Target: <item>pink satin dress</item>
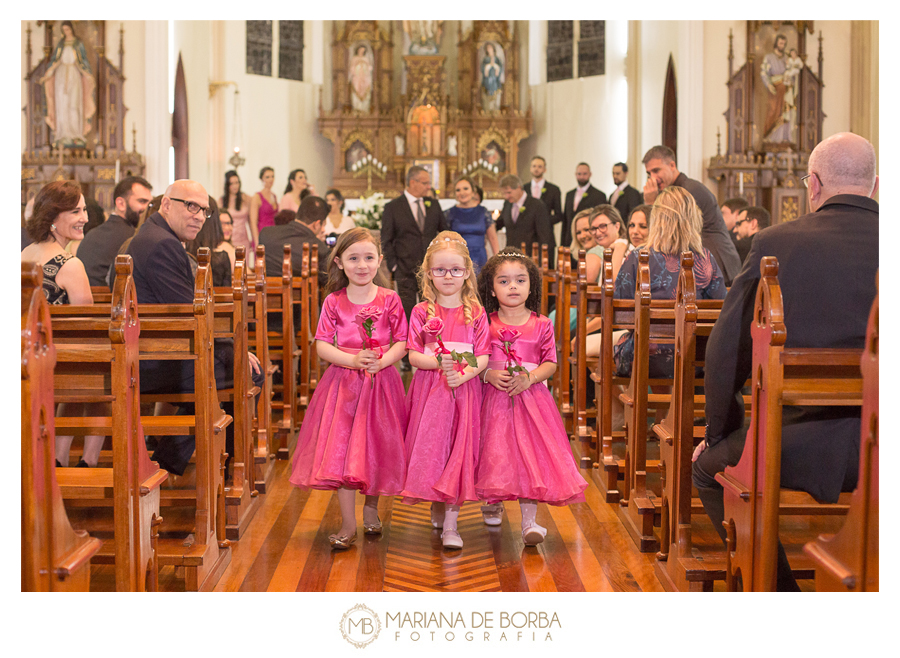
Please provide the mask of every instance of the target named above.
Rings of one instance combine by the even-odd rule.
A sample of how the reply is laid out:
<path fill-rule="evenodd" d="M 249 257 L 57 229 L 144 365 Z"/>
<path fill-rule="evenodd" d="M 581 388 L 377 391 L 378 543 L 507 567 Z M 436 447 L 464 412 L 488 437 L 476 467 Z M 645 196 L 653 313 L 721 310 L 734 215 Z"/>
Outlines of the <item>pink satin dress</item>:
<path fill-rule="evenodd" d="M 477 377 L 456 388 L 454 400 L 442 369 L 430 370 L 418 369 L 413 377 L 407 396 L 409 420 L 405 437 L 407 465 L 407 473 L 402 502 L 412 504 L 425 500 L 455 504 L 478 500 L 475 490 L 475 468 L 480 447 L 482 384 Z M 472 352 L 476 357 L 490 354 L 489 322 L 483 309 L 479 307 L 477 316 L 466 326 L 464 306 L 448 309 L 435 304 L 435 316 L 443 321 L 444 327 L 440 334 L 444 348 L 449 351 Z M 433 358 L 438 347 L 437 334 L 425 330 L 428 302 L 423 302 L 414 307 L 411 314 L 407 348 Z"/>
<path fill-rule="evenodd" d="M 406 472 L 406 463 L 403 436 L 408 422 L 403 384 L 396 368 L 390 367 L 372 375 L 361 369 L 352 369 L 332 364 L 326 370 L 316 388 L 300 428 L 289 481 L 298 487 L 332 490 L 342 487 L 356 489 L 367 495 L 396 495 L 402 491 Z M 350 302 L 345 289 L 332 293 L 324 301 L 315 338 L 335 345 L 343 351 L 354 354 L 363 349 L 363 332 L 355 320 L 362 309 L 373 306 L 383 310 L 374 323 L 373 339 L 384 352 L 394 343 L 407 340 L 407 324 L 400 299 L 396 292 L 380 288 L 371 304 L 358 305 Z"/>
<path fill-rule="evenodd" d="M 279 209 L 277 202 L 273 205 L 269 202 L 261 192 L 257 192 L 261 202 L 259 207 L 257 228 L 260 232 L 263 228 L 275 225 L 274 218 Z"/>
<path fill-rule="evenodd" d="M 242 200 L 241 210 L 237 210 L 232 207 L 227 208 L 233 219 L 233 231 L 231 243 L 234 247 L 243 246 L 248 254 L 252 254 L 255 249 L 255 244 L 252 239 L 249 222 L 249 214 L 250 198 L 248 197 Z"/>
<path fill-rule="evenodd" d="M 558 409 L 546 384 L 542 382 L 513 397 L 489 384 L 484 384 L 482 411 L 482 447 L 476 471 L 476 490 L 478 497 L 490 503 L 524 498 L 555 505 L 583 502 L 587 483 L 578 471 Z M 535 313 L 521 326 L 505 325 L 494 312 L 490 317 L 491 353 L 488 369 L 505 369 L 511 360 L 531 371 L 544 362 L 557 362 L 553 326 L 548 318 Z M 504 352 L 500 334 L 503 329 L 519 331 L 521 335 L 511 343 L 511 355 Z"/>

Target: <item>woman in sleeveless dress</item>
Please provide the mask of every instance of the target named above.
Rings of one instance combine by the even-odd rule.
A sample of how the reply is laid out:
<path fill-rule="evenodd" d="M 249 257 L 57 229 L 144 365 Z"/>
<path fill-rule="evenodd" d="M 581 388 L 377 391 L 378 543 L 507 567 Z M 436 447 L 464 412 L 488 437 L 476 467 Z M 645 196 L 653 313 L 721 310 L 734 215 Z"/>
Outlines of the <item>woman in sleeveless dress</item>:
<path fill-rule="evenodd" d="M 255 245 L 250 229 L 249 219 L 250 215 L 250 197 L 241 191 L 241 180 L 236 171 L 230 170 L 225 175 L 225 183 L 224 194 L 220 202 L 221 206 L 227 210 L 233 221 L 233 231 L 231 242 L 234 247 L 244 246 L 247 253 L 248 259 L 252 265 Z"/>
<path fill-rule="evenodd" d="M 274 182 L 274 170 L 270 167 L 263 167 L 260 172 L 260 179 L 263 184 L 263 189 L 255 194 L 251 199 L 249 220 L 254 248 L 259 241 L 259 231 L 266 227 L 275 225 L 274 218 L 279 208 L 276 197 L 271 188 Z"/>
<path fill-rule="evenodd" d="M 89 280 L 81 260 L 64 250 L 71 240 L 81 240 L 84 234 L 83 229 L 88 220 L 85 208 L 85 201 L 79 185 L 73 181 L 57 181 L 44 186 L 36 195 L 32 214 L 26 223 L 26 228 L 33 242 L 21 252 L 21 261 L 41 263 L 43 268 L 43 291 L 49 303 L 56 305 L 75 304 L 80 305 L 93 303 Z M 96 466 L 105 436 L 85 436 L 83 457 L 77 466 Z M 56 457 L 58 466 L 68 466 L 69 450 L 74 437 L 56 435 Z M 57 415 L 66 416 L 77 415 L 81 410 L 81 404 L 76 410 L 66 409 L 61 405 Z M 90 415 L 108 415 L 110 411 L 93 413 L 91 408 Z"/>
<path fill-rule="evenodd" d="M 451 230 L 461 234 L 465 240 L 477 274 L 487 261 L 486 243 L 489 243 L 493 254 L 499 253 L 499 249 L 496 231 L 493 221 L 485 208 L 479 204 L 479 200 L 475 191 L 476 187 L 473 181 L 467 177 L 462 177 L 457 180 L 455 187 L 455 193 L 457 205 L 449 209 L 446 214 Z"/>

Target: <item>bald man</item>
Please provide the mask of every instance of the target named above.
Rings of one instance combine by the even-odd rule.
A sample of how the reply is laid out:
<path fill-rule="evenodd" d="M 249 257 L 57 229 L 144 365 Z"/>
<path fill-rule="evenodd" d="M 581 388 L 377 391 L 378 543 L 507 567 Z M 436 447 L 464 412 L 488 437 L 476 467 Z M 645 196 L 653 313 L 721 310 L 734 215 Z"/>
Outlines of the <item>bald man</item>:
<path fill-rule="evenodd" d="M 162 199 L 159 211 L 148 218 L 134 237 L 126 252 L 133 258 L 133 276 L 139 304 L 192 304 L 194 296 L 194 277 L 189 259 L 182 243 L 194 239 L 211 213 L 208 207 L 209 197 L 202 184 L 191 180 L 179 180 L 170 185 Z M 194 391 L 194 370 L 192 361 L 140 361 L 140 387 L 142 393 L 178 393 Z M 152 458 L 164 469 L 177 475 L 183 474 L 195 447 L 193 436 L 161 437 Z M 214 358 L 216 384 L 218 389 L 233 387 L 233 342 L 229 339 L 215 339 Z M 262 385 L 258 358 L 250 353 L 250 362 L 254 383 Z M 226 430 L 226 452 L 233 454 L 233 423 Z M 233 403 L 225 403 L 225 412 L 233 415 Z M 182 412 L 193 414 L 193 405 L 184 405 Z"/>
<path fill-rule="evenodd" d="M 725 542 L 723 492 L 714 475 L 739 462 L 750 421 L 745 419 L 741 388 L 750 375 L 752 362 L 750 329 L 763 256 L 778 258 L 780 284 L 785 304 L 786 348 L 863 348 L 869 312 L 876 293 L 875 279 L 878 266 L 878 204 L 873 198 L 878 188 L 874 148 L 866 139 L 851 133 L 840 133 L 821 142 L 810 155 L 807 174 L 804 178 L 811 212 L 795 221 L 769 227 L 756 234 L 746 260 L 725 299 L 722 312 L 711 333 L 706 354 L 706 440 L 694 451 L 693 478 L 706 511 Z M 821 502 L 836 503 L 840 492 L 854 490 L 858 475 L 860 408 L 785 407 L 783 414 L 781 485 L 808 492 Z M 777 590 L 797 590 L 783 547 L 779 542 Z"/>

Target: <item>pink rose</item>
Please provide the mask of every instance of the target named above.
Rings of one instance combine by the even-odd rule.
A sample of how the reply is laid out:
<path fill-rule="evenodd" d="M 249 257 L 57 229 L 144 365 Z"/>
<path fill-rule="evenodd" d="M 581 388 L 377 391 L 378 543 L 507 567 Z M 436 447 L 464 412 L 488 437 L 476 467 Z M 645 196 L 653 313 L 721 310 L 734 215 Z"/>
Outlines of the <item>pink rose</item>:
<path fill-rule="evenodd" d="M 354 321 L 357 325 L 362 326 L 366 324 L 370 320 L 369 324 L 370 328 L 374 321 L 382 315 L 383 310 L 377 306 L 372 305 L 365 307 L 358 312 Z"/>
<path fill-rule="evenodd" d="M 506 328 L 502 328 L 499 332 L 499 337 L 502 342 L 507 342 L 507 343 L 515 341 L 519 337 L 521 336 L 521 333 L 517 330 Z"/>
<path fill-rule="evenodd" d="M 432 334 L 439 334 L 443 331 L 444 325 L 443 321 L 437 316 L 431 318 L 424 324 L 423 328 L 425 332 Z"/>

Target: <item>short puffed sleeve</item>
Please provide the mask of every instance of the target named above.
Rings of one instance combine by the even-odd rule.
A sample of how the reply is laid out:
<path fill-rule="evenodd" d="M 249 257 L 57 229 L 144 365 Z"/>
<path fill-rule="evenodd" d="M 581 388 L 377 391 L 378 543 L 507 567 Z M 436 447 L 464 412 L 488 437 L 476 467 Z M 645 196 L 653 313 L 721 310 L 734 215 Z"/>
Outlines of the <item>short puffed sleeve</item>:
<path fill-rule="evenodd" d="M 491 339 L 490 324 L 486 313 L 482 307 L 479 314 L 473 321 L 473 350 L 475 356 L 490 355 L 491 351 Z"/>
<path fill-rule="evenodd" d="M 392 342 L 403 342 L 407 341 L 408 335 L 408 326 L 406 318 L 399 295 L 394 291 L 389 291 L 385 303 L 385 309 L 387 313 L 391 331 Z"/>
<path fill-rule="evenodd" d="M 422 303 L 414 307 L 411 313 L 407 342 L 407 348 L 421 353 L 425 353 L 425 344 L 423 327 L 425 323 L 427 314 L 427 303 Z"/>
<path fill-rule="evenodd" d="M 337 293 L 332 293 L 326 297 L 323 303 L 316 332 L 315 339 L 333 344 L 335 339 L 337 328 L 337 301 L 336 297 Z"/>
<path fill-rule="evenodd" d="M 550 362 L 557 363 L 557 358 L 554 331 L 552 322 L 545 316 L 538 316 L 538 332 L 539 342 L 537 346 L 539 350 L 540 358 L 540 363 Z"/>

